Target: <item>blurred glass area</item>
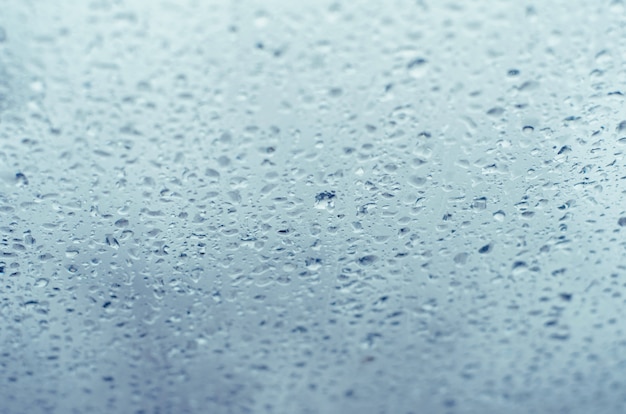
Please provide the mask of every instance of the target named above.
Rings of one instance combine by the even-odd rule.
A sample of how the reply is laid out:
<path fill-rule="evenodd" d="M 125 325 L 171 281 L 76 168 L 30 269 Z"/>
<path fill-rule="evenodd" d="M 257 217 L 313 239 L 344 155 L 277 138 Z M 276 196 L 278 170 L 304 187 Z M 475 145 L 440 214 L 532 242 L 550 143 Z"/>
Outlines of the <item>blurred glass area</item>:
<path fill-rule="evenodd" d="M 626 102 L 626 5 L 620 0 L 583 1 L 287 0 L 0 0 L 0 414 L 68 413 L 205 414 L 275 413 L 312 414 L 622 414 L 626 412 Z"/>

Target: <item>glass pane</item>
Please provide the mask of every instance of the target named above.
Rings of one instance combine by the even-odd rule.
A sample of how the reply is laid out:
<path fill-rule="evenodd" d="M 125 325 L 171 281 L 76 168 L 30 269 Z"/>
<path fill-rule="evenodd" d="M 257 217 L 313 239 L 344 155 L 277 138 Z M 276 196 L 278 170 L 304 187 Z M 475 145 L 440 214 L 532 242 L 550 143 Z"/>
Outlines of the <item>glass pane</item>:
<path fill-rule="evenodd" d="M 622 318 L 626 311 L 625 104 L 625 5 L 621 0 L 547 2 L 396 0 L 387 1 L 0 0 L 0 413 L 457 413 L 626 413 L 626 341 Z"/>

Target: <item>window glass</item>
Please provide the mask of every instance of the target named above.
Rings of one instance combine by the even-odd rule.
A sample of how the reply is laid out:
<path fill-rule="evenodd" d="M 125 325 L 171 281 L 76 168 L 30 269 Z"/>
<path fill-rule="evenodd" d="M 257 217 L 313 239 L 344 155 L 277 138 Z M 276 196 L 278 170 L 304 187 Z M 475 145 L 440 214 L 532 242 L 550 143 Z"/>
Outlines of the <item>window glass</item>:
<path fill-rule="evenodd" d="M 626 8 L 621 0 L 530 1 L 124 0 L 0 0 L 0 413 L 416 413 L 626 413 L 626 338 L 624 334 L 626 258 L 625 153 Z"/>

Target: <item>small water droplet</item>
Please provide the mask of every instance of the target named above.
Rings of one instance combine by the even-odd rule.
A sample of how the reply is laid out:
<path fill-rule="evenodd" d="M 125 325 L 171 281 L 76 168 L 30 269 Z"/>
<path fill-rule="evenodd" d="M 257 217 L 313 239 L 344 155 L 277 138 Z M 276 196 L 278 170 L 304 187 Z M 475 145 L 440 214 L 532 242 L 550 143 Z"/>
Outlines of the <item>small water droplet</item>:
<path fill-rule="evenodd" d="M 427 61 L 423 58 L 419 57 L 414 59 L 407 64 L 407 68 L 411 77 L 416 78 L 420 78 L 426 74 Z"/>
<path fill-rule="evenodd" d="M 492 244 L 488 244 L 483 246 L 477 251 L 481 254 L 483 254 L 491 252 L 492 248 Z"/>
<path fill-rule="evenodd" d="M 48 286 L 49 282 L 49 280 L 45 278 L 38 278 L 34 284 L 34 287 L 41 288 Z"/>
<path fill-rule="evenodd" d="M 506 216 L 506 214 L 501 210 L 499 210 L 494 213 L 493 214 L 493 218 L 497 221 L 503 221 Z"/>
<path fill-rule="evenodd" d="M 320 209 L 333 209 L 335 205 L 334 200 L 337 194 L 333 191 L 323 191 L 325 192 L 318 193 L 315 198 L 315 208 Z"/>
<path fill-rule="evenodd" d="M 487 198 L 485 197 L 480 197 L 478 198 L 474 198 L 472 206 L 472 208 L 480 210 L 483 210 L 487 208 Z"/>
<path fill-rule="evenodd" d="M 368 266 L 373 264 L 377 261 L 378 257 L 374 255 L 367 255 L 358 259 L 359 264 L 363 265 L 364 266 Z"/>
<path fill-rule="evenodd" d="M 127 219 L 120 219 L 116 221 L 115 224 L 118 227 L 124 227 L 128 226 L 129 223 Z"/>
<path fill-rule="evenodd" d="M 23 173 L 19 172 L 15 174 L 15 181 L 17 186 L 22 187 L 20 186 L 25 186 L 29 184 L 29 182 L 27 178 Z"/>

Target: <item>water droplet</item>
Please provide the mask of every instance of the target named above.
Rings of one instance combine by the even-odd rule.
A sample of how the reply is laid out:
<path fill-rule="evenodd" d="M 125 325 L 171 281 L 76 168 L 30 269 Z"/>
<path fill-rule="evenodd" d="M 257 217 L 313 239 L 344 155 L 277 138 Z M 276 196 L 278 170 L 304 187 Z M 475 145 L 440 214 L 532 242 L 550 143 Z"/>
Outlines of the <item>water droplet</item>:
<path fill-rule="evenodd" d="M 427 64 L 427 60 L 421 57 L 417 57 L 409 62 L 407 65 L 407 68 L 411 77 L 416 78 L 420 78 L 424 76 L 426 72 Z"/>
<path fill-rule="evenodd" d="M 506 214 L 501 210 L 499 210 L 494 213 L 493 214 L 493 218 L 497 221 L 503 221 L 506 216 Z"/>
<path fill-rule="evenodd" d="M 130 224 L 129 223 L 127 219 L 118 219 L 115 223 L 116 226 L 121 228 L 126 227 Z"/>
<path fill-rule="evenodd" d="M 367 255 L 360 257 L 358 260 L 359 264 L 365 266 L 369 266 L 375 263 L 378 259 L 379 258 L 375 255 Z"/>
<path fill-rule="evenodd" d="M 319 209 L 333 209 L 335 206 L 334 200 L 337 194 L 333 191 L 324 191 L 319 193 L 315 197 L 315 207 Z"/>
<path fill-rule="evenodd" d="M 43 278 L 38 278 L 34 284 L 34 287 L 41 288 L 47 287 L 49 283 L 49 279 Z"/>
<path fill-rule="evenodd" d="M 492 248 L 492 244 L 487 244 L 478 249 L 478 252 L 482 254 L 483 254 L 491 252 Z"/>
<path fill-rule="evenodd" d="M 477 197 L 479 198 L 474 198 L 472 206 L 472 208 L 480 210 L 483 210 L 487 208 L 487 198 L 485 197 Z"/>
<path fill-rule="evenodd" d="M 19 172 L 15 174 L 15 182 L 17 186 L 25 186 L 29 184 L 29 182 L 27 178 L 23 173 Z"/>

